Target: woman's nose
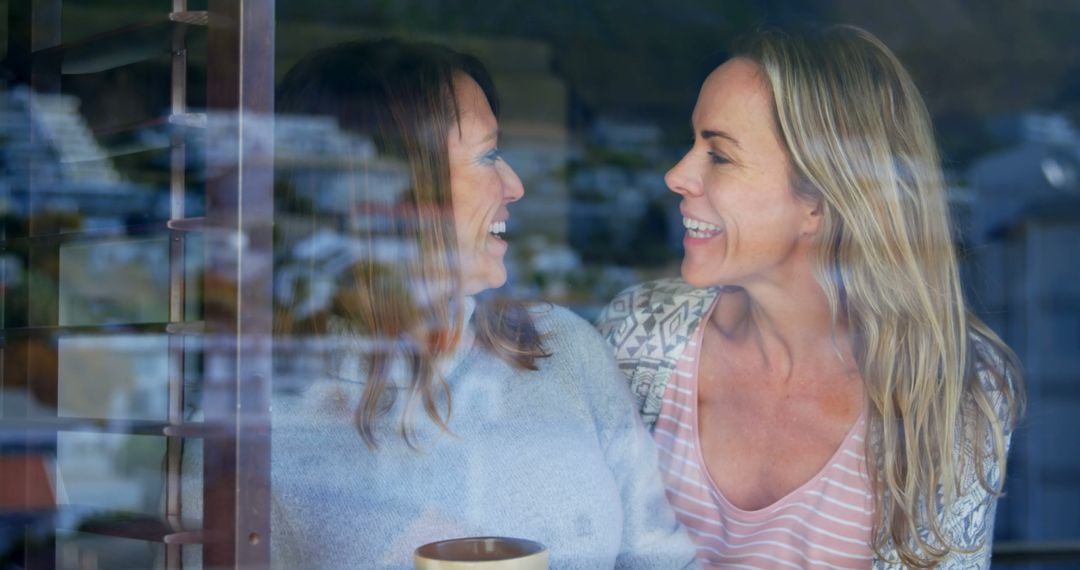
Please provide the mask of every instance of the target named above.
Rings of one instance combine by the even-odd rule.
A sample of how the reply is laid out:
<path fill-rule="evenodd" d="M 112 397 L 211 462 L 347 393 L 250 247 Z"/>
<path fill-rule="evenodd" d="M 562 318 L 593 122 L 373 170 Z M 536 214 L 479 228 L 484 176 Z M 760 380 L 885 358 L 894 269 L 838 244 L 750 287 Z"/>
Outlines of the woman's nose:
<path fill-rule="evenodd" d="M 524 194 L 524 189 L 522 181 L 511 166 L 504 161 L 501 166 L 505 169 L 503 177 L 504 189 L 504 199 L 508 202 L 513 202 L 522 198 Z"/>
<path fill-rule="evenodd" d="M 671 191 L 684 196 L 693 195 L 699 193 L 699 185 L 695 179 L 691 176 L 688 167 L 688 153 L 674 166 L 667 172 L 664 178 L 666 184 Z"/>

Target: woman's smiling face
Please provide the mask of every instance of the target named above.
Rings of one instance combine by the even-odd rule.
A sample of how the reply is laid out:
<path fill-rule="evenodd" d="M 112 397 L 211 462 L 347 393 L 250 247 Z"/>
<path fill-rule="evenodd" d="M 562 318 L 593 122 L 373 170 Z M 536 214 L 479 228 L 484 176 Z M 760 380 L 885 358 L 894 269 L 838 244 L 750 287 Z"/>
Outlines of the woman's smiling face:
<path fill-rule="evenodd" d="M 686 231 L 682 275 L 691 285 L 702 287 L 721 285 L 748 285 L 758 280 L 783 281 L 793 261 L 804 260 L 811 250 L 812 242 L 808 237 L 816 233 L 821 221 L 817 206 L 793 194 L 790 182 L 791 165 L 785 147 L 776 130 L 772 94 L 757 64 L 747 59 L 735 58 L 718 67 L 703 83 L 693 114 L 694 145 L 664 179 L 670 189 L 683 197 L 680 207 Z"/>
<path fill-rule="evenodd" d="M 524 193 L 521 181 L 513 170 L 500 156 L 497 145 L 499 132 L 496 118 L 480 86 L 470 77 L 459 74 L 454 83 L 459 115 L 458 120 L 449 133 L 448 148 L 453 211 L 458 243 L 460 269 L 465 294 L 472 295 L 487 289 L 500 287 L 505 283 L 507 276 L 504 259 L 508 244 L 499 236 L 505 231 L 509 216 L 507 205 L 521 198 Z"/>

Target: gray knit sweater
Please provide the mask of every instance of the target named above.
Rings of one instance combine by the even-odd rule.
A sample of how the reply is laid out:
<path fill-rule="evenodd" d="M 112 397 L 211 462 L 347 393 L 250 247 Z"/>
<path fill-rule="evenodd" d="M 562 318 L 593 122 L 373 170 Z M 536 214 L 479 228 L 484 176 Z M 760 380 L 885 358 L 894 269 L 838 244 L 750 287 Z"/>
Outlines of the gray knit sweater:
<path fill-rule="evenodd" d="M 473 345 L 470 335 L 444 367 L 453 397 L 450 434 L 440 432 L 420 407 L 413 412 L 421 451 L 412 450 L 401 440 L 399 421 L 405 398 L 400 396 L 378 433 L 382 447 L 373 452 L 364 445 L 352 424 L 352 414 L 363 388 L 363 381 L 347 374 L 316 378 L 284 391 L 275 382 L 272 441 L 272 565 L 276 568 L 412 568 L 412 550 L 427 542 L 463 536 L 511 536 L 540 541 L 549 547 L 552 569 L 650 568 L 673 569 L 693 566 L 694 548 L 666 503 L 652 442 L 640 423 L 625 382 L 615 368 L 610 349 L 588 323 L 566 310 L 551 306 L 532 310 L 551 357 L 538 359 L 539 371 L 520 371 Z M 358 369 L 359 362 L 345 360 L 344 369 Z"/>

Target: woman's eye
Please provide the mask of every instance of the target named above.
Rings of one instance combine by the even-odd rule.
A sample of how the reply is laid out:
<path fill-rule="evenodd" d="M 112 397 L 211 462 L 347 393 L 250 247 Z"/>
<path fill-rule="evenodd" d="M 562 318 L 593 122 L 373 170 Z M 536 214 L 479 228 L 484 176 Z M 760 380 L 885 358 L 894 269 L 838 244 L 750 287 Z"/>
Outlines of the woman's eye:
<path fill-rule="evenodd" d="M 710 161 L 714 164 L 719 164 L 717 165 L 725 164 L 729 164 L 731 161 L 724 156 L 714 152 L 709 151 L 708 156 L 709 154 Z"/>
<path fill-rule="evenodd" d="M 501 159 L 502 155 L 498 148 L 493 149 L 484 155 L 483 158 L 486 162 L 495 162 Z"/>

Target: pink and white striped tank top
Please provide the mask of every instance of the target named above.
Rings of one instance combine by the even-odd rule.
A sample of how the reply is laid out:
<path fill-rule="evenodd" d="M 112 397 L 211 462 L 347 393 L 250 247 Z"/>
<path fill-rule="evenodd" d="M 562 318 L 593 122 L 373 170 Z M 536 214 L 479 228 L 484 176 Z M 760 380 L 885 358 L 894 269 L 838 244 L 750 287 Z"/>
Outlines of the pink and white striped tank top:
<path fill-rule="evenodd" d="M 704 327 L 699 327 L 681 359 L 665 391 L 663 404 L 654 431 L 659 450 L 660 465 L 668 496 L 679 520 L 687 526 L 697 546 L 699 559 L 708 567 L 756 569 L 791 568 L 870 568 L 874 555 L 870 546 L 873 504 L 866 475 L 863 438 L 865 411 L 854 424 L 838 449 L 817 475 L 772 505 L 755 511 L 742 510 L 728 502 L 709 476 L 700 450 L 697 426 L 697 362 Z"/>

